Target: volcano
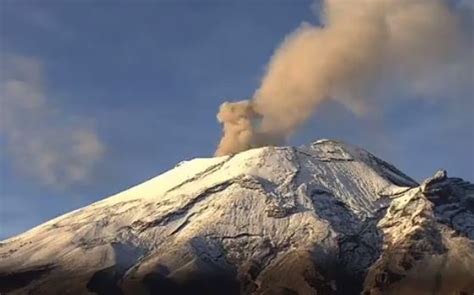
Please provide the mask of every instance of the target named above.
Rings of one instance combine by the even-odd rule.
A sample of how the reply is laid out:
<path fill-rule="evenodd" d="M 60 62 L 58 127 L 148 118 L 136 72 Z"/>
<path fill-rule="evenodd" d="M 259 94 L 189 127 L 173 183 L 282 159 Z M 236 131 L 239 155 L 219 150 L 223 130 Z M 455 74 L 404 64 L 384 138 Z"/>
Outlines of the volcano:
<path fill-rule="evenodd" d="M 459 178 L 448 177 L 446 171 L 440 170 L 420 184 L 390 164 L 360 148 L 335 140 L 319 140 L 301 147 L 264 147 L 226 156 L 198 159 L 182 162 L 167 172 L 132 188 L 54 219 L 0 243 L 0 294 L 308 294 L 473 294 L 474 287 L 474 185 Z"/>

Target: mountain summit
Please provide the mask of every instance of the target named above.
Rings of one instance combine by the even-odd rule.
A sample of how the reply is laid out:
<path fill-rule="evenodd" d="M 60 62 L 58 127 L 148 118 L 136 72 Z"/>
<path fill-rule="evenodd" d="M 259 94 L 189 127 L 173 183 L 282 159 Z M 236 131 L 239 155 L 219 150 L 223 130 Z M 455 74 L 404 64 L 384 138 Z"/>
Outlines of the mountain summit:
<path fill-rule="evenodd" d="M 440 171 L 420 185 L 391 165 L 360 148 L 332 140 L 320 140 L 306 146 L 296 147 L 267 147 L 249 150 L 235 155 L 185 161 L 164 174 L 103 200 L 61 216 L 17 236 L 0 243 L 0 293 L 5 294 L 302 294 L 472 294 L 474 288 L 474 185 L 457 178 L 448 178 L 446 171 Z"/>

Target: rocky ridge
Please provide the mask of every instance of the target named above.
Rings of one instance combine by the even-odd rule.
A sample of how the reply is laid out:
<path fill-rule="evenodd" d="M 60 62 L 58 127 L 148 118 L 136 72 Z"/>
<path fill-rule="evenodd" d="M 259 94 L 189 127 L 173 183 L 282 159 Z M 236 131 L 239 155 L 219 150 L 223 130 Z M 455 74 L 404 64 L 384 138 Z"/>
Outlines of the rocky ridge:
<path fill-rule="evenodd" d="M 296 147 L 268 147 L 250 150 L 236 155 L 182 162 L 173 169 L 149 181 L 86 207 L 61 216 L 0 244 L 0 292 L 8 294 L 224 294 L 394 294 L 471 294 L 474 290 L 474 185 L 457 178 L 450 178 L 445 171 L 440 171 L 420 185 L 390 164 L 359 148 L 338 141 L 320 140 L 306 146 Z"/>

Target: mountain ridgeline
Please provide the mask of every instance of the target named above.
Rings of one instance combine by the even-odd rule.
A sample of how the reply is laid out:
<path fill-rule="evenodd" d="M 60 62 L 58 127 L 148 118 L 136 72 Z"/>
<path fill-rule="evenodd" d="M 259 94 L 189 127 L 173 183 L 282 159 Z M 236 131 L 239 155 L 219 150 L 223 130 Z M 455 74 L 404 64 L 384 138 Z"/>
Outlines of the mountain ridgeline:
<path fill-rule="evenodd" d="M 332 140 L 320 140 L 302 147 L 263 147 L 232 155 L 183 162 L 164 174 L 108 198 L 54 219 L 0 243 L 0 294 L 319 294 L 327 295 L 334 294 L 431 294 L 447 295 L 474 294 L 474 185 L 459 178 L 450 178 L 443 169 L 420 184 L 391 165 L 360 148 Z"/>

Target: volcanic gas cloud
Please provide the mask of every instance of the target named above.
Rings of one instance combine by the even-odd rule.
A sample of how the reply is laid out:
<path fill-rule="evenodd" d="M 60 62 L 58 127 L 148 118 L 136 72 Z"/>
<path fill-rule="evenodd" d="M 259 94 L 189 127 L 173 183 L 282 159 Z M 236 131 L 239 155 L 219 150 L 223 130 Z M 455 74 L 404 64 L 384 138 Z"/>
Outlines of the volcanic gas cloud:
<path fill-rule="evenodd" d="M 448 0 L 328 0 L 321 3 L 320 9 L 322 26 L 303 23 L 295 31 L 288 35 L 273 55 L 266 69 L 260 86 L 249 100 L 222 103 L 217 118 L 223 125 L 224 133 L 215 154 L 222 155 L 235 153 L 254 147 L 283 143 L 300 126 L 307 120 L 322 102 L 332 99 L 341 103 L 358 115 L 363 115 L 374 109 L 370 108 L 391 89 L 399 89 L 420 96 L 428 96 L 438 93 L 434 80 L 446 83 L 451 79 L 459 82 L 463 72 L 472 69 L 472 63 L 466 66 L 466 60 L 472 60 L 472 35 L 462 27 L 468 13 Z"/>

